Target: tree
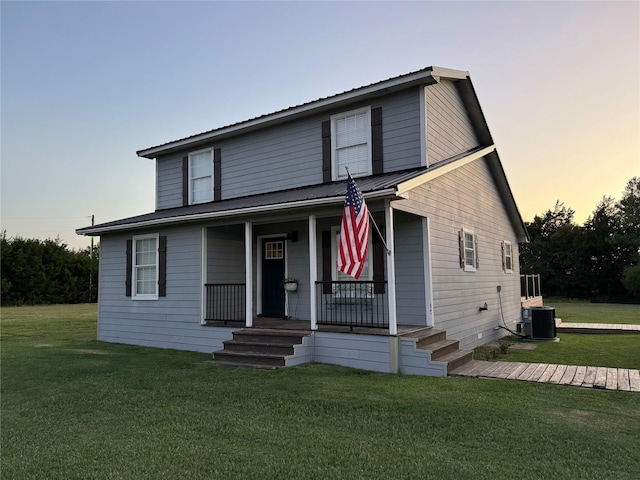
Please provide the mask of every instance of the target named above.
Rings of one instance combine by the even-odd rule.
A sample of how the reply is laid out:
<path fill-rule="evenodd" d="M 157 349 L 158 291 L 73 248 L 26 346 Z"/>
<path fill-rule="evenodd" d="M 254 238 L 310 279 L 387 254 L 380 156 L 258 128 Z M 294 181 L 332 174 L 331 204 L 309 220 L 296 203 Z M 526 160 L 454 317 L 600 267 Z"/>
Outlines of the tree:
<path fill-rule="evenodd" d="M 620 200 L 617 204 L 611 197 L 603 197 L 583 227 L 573 223 L 574 211 L 557 200 L 553 210 L 548 210 L 541 216 L 536 216 L 531 223 L 526 224 L 531 242 L 520 246 L 521 273 L 537 273 L 541 274 L 543 294 L 607 300 L 622 299 L 629 293 L 634 294 L 633 286 L 634 268 L 640 262 L 640 177 L 633 177 L 627 184 Z"/>
<path fill-rule="evenodd" d="M 5 231 L 0 237 L 1 245 L 1 300 L 3 305 L 67 303 L 77 303 L 94 301 L 97 297 L 98 259 L 98 249 L 90 259 L 90 249 L 74 251 L 58 239 L 53 240 L 49 239 L 43 241 L 34 239 L 7 238 Z"/>

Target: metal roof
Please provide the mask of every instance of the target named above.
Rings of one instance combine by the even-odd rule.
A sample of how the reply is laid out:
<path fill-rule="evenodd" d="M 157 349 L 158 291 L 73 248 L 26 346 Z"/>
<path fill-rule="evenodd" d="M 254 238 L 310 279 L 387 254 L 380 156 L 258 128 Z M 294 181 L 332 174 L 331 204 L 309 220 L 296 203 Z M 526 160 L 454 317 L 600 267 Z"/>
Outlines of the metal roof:
<path fill-rule="evenodd" d="M 162 144 L 137 151 L 138 156 L 151 159 L 155 158 L 159 155 L 227 136 L 233 135 L 270 124 L 274 124 L 289 120 L 294 116 L 305 115 L 335 107 L 344 102 L 352 102 L 357 99 L 362 99 L 382 93 L 387 93 L 414 85 L 426 85 L 438 82 L 441 77 L 451 79 L 460 80 L 469 78 L 469 73 L 465 71 L 430 66 L 420 70 L 349 90 L 341 93 L 322 98 L 243 121 L 207 131 Z"/>
<path fill-rule="evenodd" d="M 343 203 L 346 190 L 346 181 L 337 181 L 329 183 L 296 188 L 187 206 L 160 210 L 150 213 L 78 229 L 76 233 L 84 235 L 93 235 L 133 229 L 149 226 L 227 217 L 255 213 L 265 213 L 281 210 Z M 398 185 L 421 175 L 427 171 L 427 166 L 403 171 L 358 178 L 357 183 L 365 199 L 374 198 L 394 198 Z"/>

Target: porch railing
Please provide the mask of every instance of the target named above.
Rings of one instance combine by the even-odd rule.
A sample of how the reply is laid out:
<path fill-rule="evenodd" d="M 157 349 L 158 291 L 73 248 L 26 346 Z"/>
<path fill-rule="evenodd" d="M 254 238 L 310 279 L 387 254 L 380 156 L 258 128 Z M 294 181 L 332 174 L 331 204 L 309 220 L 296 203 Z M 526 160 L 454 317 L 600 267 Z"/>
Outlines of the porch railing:
<path fill-rule="evenodd" d="M 388 307 L 387 282 L 359 281 L 335 281 L 333 282 L 316 282 L 317 316 L 317 323 L 320 325 L 349 326 L 351 331 L 355 327 L 382 328 L 388 328 L 389 324 L 388 317 Z"/>
<path fill-rule="evenodd" d="M 540 274 L 520 274 L 521 292 L 521 298 L 528 299 L 541 296 L 540 278 Z"/>
<path fill-rule="evenodd" d="M 211 284 L 205 284 L 205 321 L 222 321 L 225 325 L 230 321 L 245 321 L 246 311 L 245 307 L 246 297 L 245 295 L 246 287 L 244 283 L 213 283 Z"/>

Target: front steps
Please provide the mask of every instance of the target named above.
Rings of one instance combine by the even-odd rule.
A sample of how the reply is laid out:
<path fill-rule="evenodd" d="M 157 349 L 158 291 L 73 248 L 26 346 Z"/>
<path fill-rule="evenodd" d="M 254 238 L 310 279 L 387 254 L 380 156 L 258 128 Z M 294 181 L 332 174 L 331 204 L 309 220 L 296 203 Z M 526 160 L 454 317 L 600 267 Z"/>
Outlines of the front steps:
<path fill-rule="evenodd" d="M 287 359 L 294 356 L 296 347 L 302 345 L 304 337 L 310 334 L 306 332 L 286 330 L 260 329 L 253 328 L 249 329 L 243 329 L 233 332 L 233 339 L 223 342 L 224 348 L 213 353 L 213 364 L 273 369 L 287 366 Z"/>
<path fill-rule="evenodd" d="M 429 352 L 431 361 L 445 363 L 447 374 L 467 363 L 473 360 L 473 351 L 459 349 L 459 341 L 447 339 L 446 335 L 446 331 L 429 328 L 424 328 L 407 335 L 417 339 L 415 348 Z"/>

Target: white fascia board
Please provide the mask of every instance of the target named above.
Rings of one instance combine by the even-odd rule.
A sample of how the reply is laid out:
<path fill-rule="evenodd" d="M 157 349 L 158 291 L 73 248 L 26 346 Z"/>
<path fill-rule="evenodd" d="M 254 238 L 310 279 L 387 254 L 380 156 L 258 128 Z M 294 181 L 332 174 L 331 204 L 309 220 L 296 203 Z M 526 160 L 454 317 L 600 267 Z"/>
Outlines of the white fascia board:
<path fill-rule="evenodd" d="M 424 183 L 463 166 L 487 155 L 496 150 L 494 144 L 459 159 L 438 167 L 433 168 L 433 170 L 428 171 L 421 175 L 398 185 L 397 190 L 397 195 L 402 196 L 412 189 Z"/>
<path fill-rule="evenodd" d="M 191 222 L 243 215 L 259 214 L 296 208 L 312 207 L 323 205 L 330 205 L 343 203 L 345 199 L 344 195 L 334 197 L 290 202 L 252 207 L 227 210 L 215 212 L 210 212 L 172 217 L 161 218 L 112 226 L 111 227 L 82 229 L 76 230 L 77 234 L 86 235 L 98 235 L 120 231 L 130 230 L 168 224 L 173 224 L 187 222 Z M 396 188 L 391 188 L 363 195 L 366 201 L 381 198 L 387 198 L 391 196 L 396 196 Z"/>
<path fill-rule="evenodd" d="M 298 106 L 289 108 L 272 114 L 268 114 L 257 118 L 214 130 L 159 146 L 137 151 L 138 156 L 150 159 L 154 159 L 160 154 L 170 151 L 183 148 L 195 143 L 203 142 L 231 134 L 236 134 L 242 131 L 263 126 L 315 110 L 320 110 L 332 105 L 350 101 L 386 90 L 413 83 L 425 81 L 438 82 L 440 77 L 455 79 L 465 79 L 469 76 L 469 72 L 437 67 L 426 69 L 403 76 L 356 89 Z"/>

